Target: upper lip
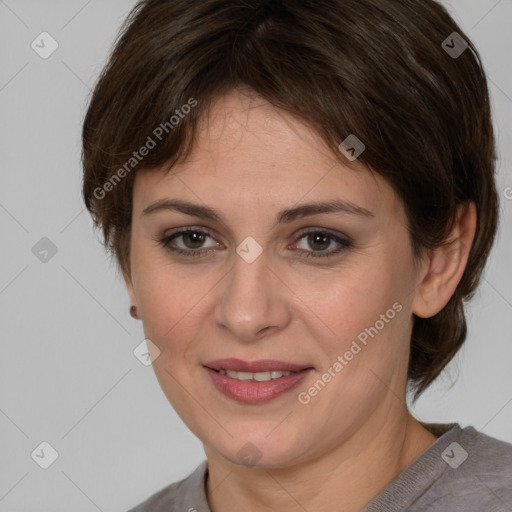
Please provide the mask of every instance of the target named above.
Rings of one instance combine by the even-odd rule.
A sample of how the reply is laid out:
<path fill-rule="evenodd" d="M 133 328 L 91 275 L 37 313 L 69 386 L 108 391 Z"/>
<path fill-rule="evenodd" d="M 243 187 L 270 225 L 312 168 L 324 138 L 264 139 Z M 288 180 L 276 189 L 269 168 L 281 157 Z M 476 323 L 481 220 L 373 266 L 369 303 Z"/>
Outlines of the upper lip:
<path fill-rule="evenodd" d="M 254 373 L 268 371 L 287 371 L 298 372 L 311 367 L 310 365 L 304 365 L 276 360 L 268 360 L 246 361 L 234 358 L 229 358 L 225 359 L 220 359 L 204 363 L 204 366 L 216 370 L 227 370 L 249 372 Z"/>

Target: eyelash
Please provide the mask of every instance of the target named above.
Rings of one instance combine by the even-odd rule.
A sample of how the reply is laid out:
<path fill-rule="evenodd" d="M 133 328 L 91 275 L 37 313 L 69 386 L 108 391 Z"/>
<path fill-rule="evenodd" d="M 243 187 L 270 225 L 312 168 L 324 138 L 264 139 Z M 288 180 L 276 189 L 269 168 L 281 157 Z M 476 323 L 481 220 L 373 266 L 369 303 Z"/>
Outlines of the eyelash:
<path fill-rule="evenodd" d="M 312 234 L 316 234 L 327 235 L 328 238 L 336 242 L 341 246 L 336 249 L 329 251 L 309 251 L 298 249 L 299 252 L 306 253 L 305 257 L 319 258 L 324 257 L 332 257 L 353 246 L 351 239 L 341 237 L 326 230 L 318 229 L 301 232 L 297 239 L 297 242 L 306 236 Z M 167 236 L 157 240 L 161 245 L 165 249 L 179 255 L 183 255 L 189 257 L 200 257 L 204 252 L 209 252 L 213 248 L 201 249 L 192 249 L 186 250 L 179 248 L 169 246 L 170 242 L 176 238 L 188 233 L 195 233 L 204 234 L 212 238 L 214 237 L 207 230 L 191 227 L 182 229 Z"/>

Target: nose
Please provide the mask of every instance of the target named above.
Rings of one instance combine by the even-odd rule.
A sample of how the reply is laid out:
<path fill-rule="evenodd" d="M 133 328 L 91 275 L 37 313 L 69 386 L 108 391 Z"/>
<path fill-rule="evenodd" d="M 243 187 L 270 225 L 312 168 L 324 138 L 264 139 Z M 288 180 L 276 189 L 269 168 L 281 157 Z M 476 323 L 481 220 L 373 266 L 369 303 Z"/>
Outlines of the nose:
<path fill-rule="evenodd" d="M 290 321 L 290 305 L 289 301 L 291 292 L 270 266 L 264 251 L 255 261 L 249 263 L 237 254 L 234 255 L 234 263 L 231 269 L 223 279 L 218 291 L 219 295 L 215 308 L 214 318 L 218 326 L 229 332 L 234 339 L 241 341 L 252 341 L 286 327 Z"/>

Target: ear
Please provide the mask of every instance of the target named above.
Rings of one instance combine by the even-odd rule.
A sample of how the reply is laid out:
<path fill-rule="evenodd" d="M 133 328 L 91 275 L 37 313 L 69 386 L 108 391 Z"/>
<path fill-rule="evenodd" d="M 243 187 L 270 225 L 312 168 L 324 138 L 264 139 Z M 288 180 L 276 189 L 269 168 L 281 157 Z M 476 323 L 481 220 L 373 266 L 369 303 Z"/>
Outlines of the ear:
<path fill-rule="evenodd" d="M 443 309 L 452 296 L 464 273 L 475 234 L 477 217 L 475 203 L 469 202 L 459 206 L 455 224 L 448 238 L 447 243 L 431 252 L 427 261 L 428 269 L 417 290 L 412 305 L 412 311 L 417 317 L 428 318 L 433 316 Z"/>

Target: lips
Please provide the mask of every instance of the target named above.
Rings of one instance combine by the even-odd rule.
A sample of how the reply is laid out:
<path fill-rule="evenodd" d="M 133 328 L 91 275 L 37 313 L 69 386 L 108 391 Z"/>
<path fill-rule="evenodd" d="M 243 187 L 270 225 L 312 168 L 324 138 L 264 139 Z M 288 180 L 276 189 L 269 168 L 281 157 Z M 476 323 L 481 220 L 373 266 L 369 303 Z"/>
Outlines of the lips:
<path fill-rule="evenodd" d="M 214 388 L 227 398 L 243 404 L 254 405 L 262 404 L 271 401 L 292 391 L 312 373 L 314 369 L 310 367 L 304 369 L 300 371 L 290 373 L 292 370 L 261 372 L 256 372 L 252 373 L 234 371 L 237 377 L 233 378 L 229 375 L 223 374 L 226 372 L 232 373 L 232 370 L 215 370 L 204 365 L 205 370 L 209 376 Z M 282 374 L 276 378 L 267 379 L 272 373 Z M 291 365 L 287 363 L 288 367 L 300 368 L 300 365 Z M 274 361 L 282 367 L 282 363 Z M 268 367 L 268 361 L 264 362 Z M 218 361 L 214 364 L 219 366 Z M 260 364 L 263 362 L 259 361 L 256 363 Z"/>
<path fill-rule="evenodd" d="M 289 371 L 295 373 L 301 372 L 306 369 L 313 368 L 309 365 L 304 365 L 276 360 L 268 360 L 246 361 L 234 358 L 226 358 L 207 362 L 202 365 L 215 371 L 226 370 L 254 373 L 272 371 Z"/>

